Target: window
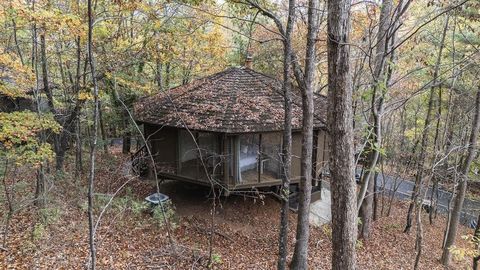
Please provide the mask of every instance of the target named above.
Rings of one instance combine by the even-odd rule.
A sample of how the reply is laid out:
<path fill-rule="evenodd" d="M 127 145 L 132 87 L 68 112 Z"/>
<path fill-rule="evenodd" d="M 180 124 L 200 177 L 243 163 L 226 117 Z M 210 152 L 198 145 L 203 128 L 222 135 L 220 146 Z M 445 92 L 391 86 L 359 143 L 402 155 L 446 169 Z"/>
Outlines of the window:
<path fill-rule="evenodd" d="M 239 135 L 239 146 L 237 149 L 237 153 L 239 157 L 239 161 L 238 165 L 239 171 L 239 179 L 238 179 L 240 183 L 250 182 L 254 182 L 258 181 L 258 172 L 257 174 L 259 151 L 259 134 L 247 134 L 245 135 Z"/>
<path fill-rule="evenodd" d="M 199 132 L 197 136 L 197 141 L 203 161 L 203 164 L 199 157 L 200 168 L 199 177 L 203 179 L 208 180 L 205 174 L 205 170 L 212 176 L 222 174 L 221 160 L 219 148 L 219 137 L 217 134 L 213 133 Z"/>
<path fill-rule="evenodd" d="M 207 181 L 208 179 L 207 173 L 209 176 L 221 174 L 222 173 L 219 146 L 218 135 L 214 133 L 200 132 L 190 132 L 186 130 L 179 130 L 179 175 L 194 179 L 198 179 Z"/>
<path fill-rule="evenodd" d="M 282 133 L 264 133 L 262 134 L 244 134 L 237 136 L 234 140 L 232 149 L 234 149 L 237 165 L 236 182 L 241 184 L 246 183 L 253 183 L 270 181 L 274 181 L 280 178 L 281 172 L 281 151 Z"/>
<path fill-rule="evenodd" d="M 198 151 L 194 139 L 195 134 L 192 134 L 186 130 L 179 130 L 179 137 L 178 141 L 179 145 L 179 157 L 178 155 L 179 161 L 179 175 L 194 179 L 196 179 L 198 174 L 197 171 L 198 164 L 197 163 Z"/>
<path fill-rule="evenodd" d="M 281 168 L 282 170 L 281 161 L 281 157 L 282 133 L 263 133 L 261 141 L 261 158 L 260 171 L 262 176 L 267 180 L 281 179 Z"/>

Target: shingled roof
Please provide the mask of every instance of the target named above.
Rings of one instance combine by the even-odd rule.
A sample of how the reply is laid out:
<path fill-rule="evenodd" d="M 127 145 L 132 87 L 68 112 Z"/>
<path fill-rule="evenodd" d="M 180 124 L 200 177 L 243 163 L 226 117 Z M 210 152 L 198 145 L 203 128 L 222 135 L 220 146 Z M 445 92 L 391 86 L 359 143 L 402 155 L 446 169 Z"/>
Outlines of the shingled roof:
<path fill-rule="evenodd" d="M 280 82 L 270 77 L 246 68 L 230 68 L 224 71 L 194 81 L 142 99 L 134 104 L 134 113 L 136 121 L 146 123 L 204 131 L 231 133 L 260 132 L 267 131 L 278 131 L 283 129 L 284 109 L 284 99 Z M 325 122 L 327 101 L 325 96 L 315 95 L 315 119 L 314 124 L 316 128 L 323 127 Z M 293 129 L 300 129 L 302 117 L 301 100 L 298 95 L 294 95 L 292 109 L 293 118 L 292 123 Z"/>

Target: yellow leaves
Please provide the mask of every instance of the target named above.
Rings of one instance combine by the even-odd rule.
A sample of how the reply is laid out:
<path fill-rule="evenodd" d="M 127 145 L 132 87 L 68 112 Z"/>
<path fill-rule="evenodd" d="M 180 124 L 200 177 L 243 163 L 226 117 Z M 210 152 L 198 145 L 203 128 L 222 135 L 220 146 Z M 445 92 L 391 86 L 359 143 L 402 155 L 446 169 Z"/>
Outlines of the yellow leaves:
<path fill-rule="evenodd" d="M 133 11 L 137 9 L 142 6 L 141 3 L 143 1 L 129 0 L 114 0 L 113 2 L 119 6 L 124 11 Z"/>
<path fill-rule="evenodd" d="M 132 39 L 124 39 L 116 40 L 116 43 L 114 48 L 113 49 L 112 53 L 122 53 L 134 50 L 138 50 L 142 49 L 142 45 L 144 42 L 144 38 L 140 36 L 138 36 Z M 111 32 L 110 29 L 109 32 Z"/>
<path fill-rule="evenodd" d="M 95 97 L 91 94 L 93 93 L 88 92 L 80 92 L 78 95 L 78 100 L 86 101 L 91 100 L 95 99 L 93 98 Z"/>
<path fill-rule="evenodd" d="M 53 152 L 50 144 L 40 142 L 38 136 L 41 132 L 49 130 L 55 133 L 60 132 L 61 126 L 56 122 L 51 114 L 39 115 L 30 111 L 25 111 L 21 112 L 17 111 L 12 113 L 0 113 L 0 145 L 3 147 L 2 151 L 9 159 L 14 161 L 18 164 L 30 164 L 37 165 L 46 159 L 48 160 L 53 158 Z"/>
<path fill-rule="evenodd" d="M 475 257 L 479 255 L 479 251 L 470 247 L 464 248 L 453 246 L 450 249 L 450 251 L 453 256 L 455 260 L 460 261 L 466 259 L 467 257 L 470 258 Z"/>
<path fill-rule="evenodd" d="M 471 258 L 476 257 L 480 255 L 480 250 L 478 250 L 478 238 L 473 235 L 469 234 L 467 235 L 463 235 L 462 234 L 461 239 L 467 243 L 464 247 L 452 246 L 449 249 L 455 260 L 459 261 L 464 260 L 466 259 L 471 260 Z"/>
<path fill-rule="evenodd" d="M 27 164 L 33 165 L 35 167 L 40 165 L 43 161 L 47 160 L 51 161 L 54 157 L 54 153 L 52 147 L 49 143 L 40 143 L 33 145 L 24 145 L 17 147 L 9 149 L 5 154 L 8 159 L 14 162 L 17 166 L 21 166 Z"/>
<path fill-rule="evenodd" d="M 86 26 L 79 17 L 73 14 L 64 13 L 60 10 L 56 9 L 52 9 L 48 10 L 40 10 L 36 12 L 31 14 L 33 20 L 39 22 L 45 29 L 49 33 L 53 32 L 65 34 L 68 33 L 72 36 L 84 36 L 86 32 Z"/>
<path fill-rule="evenodd" d="M 0 84 L 0 93 L 6 96 L 15 98 L 18 97 L 25 97 L 24 93 L 17 88 L 8 86 L 9 85 Z"/>
<path fill-rule="evenodd" d="M 61 130 L 61 126 L 57 123 L 51 114 L 38 115 L 37 113 L 29 111 L 15 111 L 17 112 L 8 113 L 0 112 L 0 142 L 5 143 L 8 141 L 18 144 L 27 143 L 41 131 L 48 130 L 57 133 Z"/>
<path fill-rule="evenodd" d="M 10 0 L 10 7 L 7 12 L 0 13 L 0 19 L 8 20 L 6 16 L 10 16 L 16 20 L 19 24 L 17 27 L 28 27 L 32 22 L 36 22 L 40 31 L 44 31 L 48 33 L 56 33 L 63 38 L 70 36 L 86 36 L 86 23 L 76 14 L 67 12 L 58 8 L 54 8 L 46 4 L 38 3 L 33 11 L 31 5 L 18 0 Z"/>
<path fill-rule="evenodd" d="M 137 82 L 132 81 L 119 77 L 115 77 L 116 83 L 120 86 L 124 88 L 130 89 L 130 90 L 143 92 L 143 94 L 150 94 L 157 88 L 151 83 L 141 84 Z"/>
<path fill-rule="evenodd" d="M 407 131 L 406 129 L 404 136 L 410 140 L 414 140 L 415 138 L 416 133 L 414 129 L 408 129 Z"/>
<path fill-rule="evenodd" d="M 22 65 L 17 57 L 12 54 L 0 53 L 0 94 L 2 94 L 12 98 L 21 97 L 26 97 L 26 92 L 34 85 L 35 81 L 35 77 L 33 73 L 29 68 Z"/>
<path fill-rule="evenodd" d="M 93 31 L 94 31 L 94 36 L 99 39 L 103 39 L 109 37 L 112 33 L 111 28 L 112 30 L 113 25 L 110 25 L 112 24 L 105 22 L 101 22 L 103 23 L 98 23 L 95 27 Z"/>

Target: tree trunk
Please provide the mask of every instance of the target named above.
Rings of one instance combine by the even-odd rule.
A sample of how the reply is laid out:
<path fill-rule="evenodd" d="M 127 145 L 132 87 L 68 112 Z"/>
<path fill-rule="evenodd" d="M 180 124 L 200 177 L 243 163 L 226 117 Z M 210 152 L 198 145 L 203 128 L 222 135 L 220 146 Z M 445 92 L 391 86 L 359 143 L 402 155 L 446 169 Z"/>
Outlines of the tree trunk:
<path fill-rule="evenodd" d="M 12 19 L 13 34 L 16 50 L 17 48 L 17 53 L 19 57 L 21 64 L 23 65 L 25 64 L 24 61 L 21 49 L 19 45 L 19 43 L 17 35 L 17 27 L 15 19 Z"/>
<path fill-rule="evenodd" d="M 46 46 L 45 33 L 40 34 L 40 52 L 41 62 L 42 76 L 43 90 L 45 93 L 47 98 L 47 102 L 49 107 L 49 109 L 55 116 L 55 109 L 53 99 L 53 95 L 51 91 L 48 79 L 48 66 L 46 52 Z"/>
<path fill-rule="evenodd" d="M 96 254 L 95 239 L 94 228 L 93 205 L 93 198 L 95 174 L 95 162 L 98 130 L 99 114 L 99 108 L 98 87 L 96 77 L 96 73 L 93 52 L 93 22 L 94 20 L 92 12 L 92 0 L 88 0 L 87 4 L 88 24 L 88 40 L 87 44 L 88 52 L 88 56 L 91 73 L 91 77 L 93 86 L 94 106 L 93 117 L 93 137 L 90 152 L 90 162 L 88 188 L 88 213 L 89 235 L 90 266 L 90 270 L 95 270 L 96 264 Z"/>
<path fill-rule="evenodd" d="M 56 162 L 55 167 L 57 171 L 63 171 L 66 152 L 68 149 L 71 134 L 74 134 L 75 130 L 75 122 L 81 111 L 84 101 L 77 99 L 73 109 L 65 120 L 61 122 L 57 119 L 63 128 L 59 134 L 53 134 L 54 149 L 56 156 Z M 46 53 L 46 48 L 45 33 L 40 36 L 40 47 L 41 65 L 42 73 L 43 91 L 45 92 L 49 109 L 52 114 L 56 115 L 56 111 L 53 98 L 53 93 L 48 80 L 48 67 Z M 77 77 L 78 79 L 80 51 L 77 47 L 77 55 L 78 59 L 77 68 Z M 79 80 L 75 82 L 74 88 L 79 92 Z M 77 42 L 77 46 L 80 46 L 80 41 L 78 38 Z"/>
<path fill-rule="evenodd" d="M 2 184 L 3 182 L 4 194 L 6 203 L 8 210 L 5 220 L 5 225 L 3 231 L 3 235 L 2 248 L 6 249 L 7 247 L 7 240 L 10 226 L 10 222 L 13 216 L 14 211 L 13 204 L 13 198 L 15 190 L 14 191 L 15 185 L 13 182 L 10 189 L 10 193 L 8 188 L 6 179 L 8 175 L 8 160 L 6 157 L 5 161 L 4 174 L 2 178 L 3 179 Z"/>
<path fill-rule="evenodd" d="M 354 176 L 353 126 L 352 101 L 352 88 L 350 72 L 350 55 L 349 41 L 351 0 L 328 1 L 328 84 L 328 127 L 331 140 L 330 147 L 330 156 L 332 212 L 332 245 L 333 249 L 332 260 L 332 270 L 350 270 L 356 268 L 356 254 L 355 247 L 357 236 L 356 218 L 357 214 L 356 199 L 356 186 Z"/>
<path fill-rule="evenodd" d="M 82 156 L 83 144 L 81 135 L 81 131 L 80 112 L 78 116 L 75 120 L 75 129 L 76 149 L 75 158 L 76 156 L 75 163 L 76 167 L 75 176 L 81 176 L 83 172 L 83 163 Z M 76 54 L 77 58 L 76 67 L 75 83 L 74 84 L 75 93 L 78 93 L 80 91 L 81 63 L 81 38 L 77 36 L 76 43 L 77 49 Z"/>
<path fill-rule="evenodd" d="M 288 245 L 288 222 L 290 186 L 291 168 L 292 125 L 291 96 L 291 76 L 290 72 L 291 68 L 292 53 L 291 48 L 291 36 L 295 19 L 295 0 L 289 0 L 289 7 L 287 23 L 285 31 L 284 46 L 283 86 L 284 98 L 284 123 L 282 157 L 283 166 L 282 183 L 280 194 L 281 198 L 281 213 L 280 222 L 279 245 L 279 255 L 277 267 L 280 270 L 286 269 L 287 265 Z"/>
<path fill-rule="evenodd" d="M 433 221 L 436 217 L 438 198 L 438 192 L 439 178 L 434 175 L 432 175 L 432 191 L 430 195 L 430 201 L 429 218 L 429 224 L 432 225 L 434 221 Z M 432 169 L 432 174 L 434 173 Z"/>
<path fill-rule="evenodd" d="M 417 252 L 416 255 L 413 269 L 416 270 L 418 269 L 423 250 L 423 225 L 421 217 L 422 207 L 422 205 L 419 200 L 417 203 L 416 212 L 416 221 L 417 225 L 416 229 L 417 229 L 416 235 L 415 248 Z M 427 188 L 426 188 L 424 196 L 422 198 L 422 202 L 425 197 L 428 190 L 428 183 L 426 184 Z"/>
<path fill-rule="evenodd" d="M 299 202 L 297 220 L 296 242 L 291 264 L 290 269 L 308 269 L 308 251 L 309 229 L 309 218 L 312 183 L 312 163 L 313 141 L 313 115 L 314 111 L 313 102 L 313 93 L 315 78 L 316 67 L 315 46 L 318 29 L 318 12 L 319 4 L 318 0 L 309 0 L 308 9 L 308 22 L 307 39 L 306 56 L 304 78 L 304 87 L 301 87 L 302 93 L 302 101 L 303 113 L 301 163 L 301 176 L 299 186 Z"/>
<path fill-rule="evenodd" d="M 476 250 L 478 251 L 480 247 L 480 214 L 479 214 L 477 219 L 477 223 L 474 234 L 474 238 L 471 240 L 474 242 Z M 478 270 L 478 263 L 480 259 L 480 255 L 473 257 L 473 259 L 472 266 L 473 270 Z"/>
<path fill-rule="evenodd" d="M 53 94 L 49 84 L 48 77 L 48 66 L 46 52 L 46 46 L 45 33 L 40 34 L 40 50 L 41 64 L 42 76 L 43 90 L 47 98 L 47 103 L 50 111 L 55 117 L 56 113 L 53 98 Z M 63 166 L 65 157 L 65 153 L 66 149 L 62 146 L 62 137 L 63 131 L 59 134 L 53 134 L 54 149 L 56 156 L 56 163 L 55 167 L 57 171 L 63 170 Z M 40 176 L 44 173 L 39 173 Z M 39 177 L 43 179 L 43 176 Z M 38 182 L 38 176 L 37 179 Z"/>
<path fill-rule="evenodd" d="M 103 149 L 106 154 L 108 153 L 108 146 L 107 139 L 104 122 L 103 117 L 102 108 L 102 104 L 100 100 L 99 101 L 99 105 L 98 103 L 99 109 L 98 114 L 99 112 L 99 121 L 101 133 Z"/>
<path fill-rule="evenodd" d="M 55 161 L 56 159 L 55 167 L 56 171 L 63 171 L 64 169 L 64 164 L 65 160 L 66 150 L 61 147 L 61 141 L 60 143 L 61 138 L 61 134 L 57 135 L 55 135 L 57 143 L 56 154 Z"/>
<path fill-rule="evenodd" d="M 83 144 L 81 136 L 81 132 L 80 119 L 76 119 L 76 127 L 75 131 L 76 139 L 76 148 L 75 159 L 76 169 L 75 176 L 80 176 L 83 172 L 83 160 L 82 156 L 83 150 Z"/>
<path fill-rule="evenodd" d="M 439 183 L 440 179 L 435 172 L 436 168 L 432 166 L 431 170 L 432 180 L 432 191 L 430 197 L 429 221 L 432 226 L 433 225 L 433 221 L 436 217 L 437 209 L 438 197 L 438 193 Z M 433 164 L 437 162 L 438 153 L 439 154 L 441 149 L 440 140 L 440 127 L 442 112 L 442 89 L 443 88 L 439 87 L 437 102 L 437 113 L 436 118 L 437 118 L 435 131 L 434 142 L 433 140 L 435 158 Z"/>
<path fill-rule="evenodd" d="M 32 62 L 32 68 L 35 73 L 35 80 L 36 82 L 34 90 L 34 94 L 37 113 L 39 117 L 41 116 L 40 103 L 39 79 L 38 58 L 38 49 L 37 26 L 34 21 L 32 28 L 32 54 L 31 58 Z M 34 205 L 42 207 L 40 200 L 40 194 L 43 189 L 44 185 L 43 170 L 43 164 L 37 169 L 36 182 L 36 187 L 34 199 Z M 40 43 L 41 45 L 41 51 L 42 73 L 43 71 L 42 78 L 44 81 L 48 79 L 48 76 L 46 72 L 46 58 L 45 39 L 43 38 Z M 44 133 L 44 132 L 40 132 L 40 141 L 45 143 L 46 139 Z M 32 3 L 32 11 L 35 11 L 35 4 L 36 4 L 35 0 Z M 45 70 L 43 70 L 44 64 L 45 66 Z"/>
<path fill-rule="evenodd" d="M 458 229 L 459 221 L 467 188 L 467 180 L 471 164 L 476 157 L 477 147 L 476 145 L 480 127 L 480 85 L 477 90 L 475 108 L 475 113 L 472 125 L 468 146 L 467 154 L 464 160 L 460 174 L 460 178 L 457 192 L 454 199 L 454 204 L 450 218 L 450 224 L 445 243 L 445 245 L 442 256 L 442 265 L 448 266 L 451 258 L 450 247 L 455 244 L 457 229 Z"/>
<path fill-rule="evenodd" d="M 371 135 L 368 139 L 370 142 L 367 149 L 371 154 L 368 155 L 368 169 L 362 180 L 362 184 L 357 204 L 361 221 L 359 234 L 361 238 L 368 239 L 373 213 L 373 196 L 375 183 L 371 183 L 375 178 L 375 170 L 380 158 L 380 149 L 383 145 L 382 126 L 382 121 L 384 106 L 384 100 L 388 90 L 391 76 L 393 71 L 392 65 L 395 63 L 395 56 L 394 51 L 390 51 L 390 48 L 395 46 L 395 40 L 397 25 L 399 21 L 392 22 L 394 6 L 393 0 L 384 0 L 382 3 L 377 36 L 377 40 L 375 60 L 375 67 L 373 77 L 373 91 L 371 103 L 371 118 L 373 122 Z M 390 65 L 386 66 L 387 57 L 390 57 Z M 364 201 L 365 195 L 369 196 Z M 400 10 L 403 10 L 400 4 Z"/>
<path fill-rule="evenodd" d="M 381 144 L 382 140 L 381 135 L 381 119 L 383 111 L 383 102 L 386 91 L 381 89 L 387 89 L 389 83 L 384 79 L 387 78 L 385 70 L 385 64 L 390 41 L 389 29 L 391 25 L 391 16 L 393 5 L 393 0 L 384 0 L 382 4 L 379 25 L 377 36 L 377 42 L 375 58 L 375 68 L 373 76 L 373 90 L 371 104 L 371 119 L 373 120 L 372 131 L 368 139 L 370 142 L 367 151 L 371 153 L 369 157 L 367 170 L 362 180 L 362 184 L 357 201 L 357 209 L 360 209 L 368 188 L 370 185 L 369 183 L 371 179 L 379 157 Z M 367 207 L 368 209 L 372 209 L 371 207 Z M 371 212 L 367 214 L 371 216 Z"/>
<path fill-rule="evenodd" d="M 122 153 L 125 154 L 129 154 L 131 150 L 131 136 L 129 120 L 128 112 L 123 111 L 122 114 L 123 121 L 124 127 L 122 149 Z"/>
<path fill-rule="evenodd" d="M 170 62 L 167 62 L 166 65 L 165 82 L 165 90 L 168 90 L 170 87 L 171 68 L 171 66 Z"/>
<path fill-rule="evenodd" d="M 367 186 L 365 197 L 362 204 L 360 205 L 359 214 L 360 219 L 359 228 L 358 235 L 359 233 L 359 238 L 367 239 L 369 237 L 371 224 L 373 216 L 373 201 L 374 187 L 375 177 L 371 177 L 373 178 L 368 181 Z M 371 168 L 371 163 L 367 165 Z M 373 153 L 369 154 L 373 156 Z M 375 175 L 375 173 L 372 174 Z"/>
<path fill-rule="evenodd" d="M 163 67 L 162 64 L 158 58 L 156 61 L 156 70 L 155 79 L 156 83 L 159 88 L 160 92 L 161 91 L 163 90 L 163 86 L 162 71 Z"/>
<path fill-rule="evenodd" d="M 38 170 L 37 168 L 36 183 L 35 196 L 34 205 L 41 209 L 45 207 L 46 203 L 46 193 L 45 178 L 45 174 L 44 169 L 42 164 Z"/>
<path fill-rule="evenodd" d="M 377 180 L 378 182 L 378 178 L 379 174 L 380 173 L 376 172 L 373 180 L 373 221 L 375 221 L 377 220 L 379 215 L 378 213 L 379 205 L 379 201 L 378 196 L 379 198 L 378 189 L 379 191 Z M 382 190 L 382 199 L 384 198 L 383 195 L 383 187 Z M 384 162 L 382 158 L 380 162 Z M 383 203 L 382 206 L 383 208 Z"/>

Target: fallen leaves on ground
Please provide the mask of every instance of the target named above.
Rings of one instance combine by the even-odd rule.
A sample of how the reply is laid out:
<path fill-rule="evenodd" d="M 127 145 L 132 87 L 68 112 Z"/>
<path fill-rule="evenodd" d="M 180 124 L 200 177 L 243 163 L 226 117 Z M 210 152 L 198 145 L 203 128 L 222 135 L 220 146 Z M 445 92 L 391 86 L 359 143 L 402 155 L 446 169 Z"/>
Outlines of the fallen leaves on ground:
<path fill-rule="evenodd" d="M 166 225 L 160 226 L 147 210 L 139 214 L 128 208 L 110 208 L 102 218 L 96 236 L 98 269 L 203 269 L 209 266 L 215 269 L 275 269 L 278 247 L 279 203 L 272 197 L 267 196 L 262 200 L 239 196 L 217 198 L 212 236 L 212 197 L 208 189 L 177 182 L 167 181 L 161 185 L 161 192 L 169 195 L 175 208 L 175 213 L 170 226 L 172 246 Z M 52 219 L 42 228 L 42 216 L 34 206 L 24 207 L 13 216 L 7 242 L 7 251 L 0 251 L 0 261 L 5 269 L 84 269 L 88 262 L 88 225 L 86 209 L 86 177 L 76 181 L 72 175 L 64 175 L 51 182 L 48 207 L 55 209 Z M 395 202 L 390 217 L 382 217 L 374 223 L 371 238 L 360 245 L 357 255 L 359 269 L 412 269 L 415 257 L 415 229 L 409 234 L 402 233 L 407 207 L 406 202 Z M 115 152 L 100 156 L 95 189 L 96 194 L 112 194 L 127 181 L 126 167 L 128 158 Z M 421 269 L 444 269 L 439 262 L 445 222 L 445 217 L 438 217 L 434 225 L 429 225 L 425 215 L 424 219 L 424 254 L 420 262 Z M 330 269 L 331 259 L 331 247 L 328 228 L 312 228 L 310 235 L 309 258 L 311 269 Z M 149 194 L 156 192 L 156 184 L 150 181 L 134 179 L 116 196 L 122 197 L 129 196 L 140 202 Z M 15 182 L 31 180 L 17 201 L 33 195 L 35 175 L 31 172 L 21 171 L 22 178 Z M 290 224 L 289 241 L 291 255 L 293 251 L 296 217 L 292 212 L 289 220 Z M 466 269 L 471 263 L 466 260 L 452 264 L 452 269 Z M 458 239 L 459 247 L 466 244 L 460 237 L 472 231 L 462 227 Z M 213 256 L 209 261 L 211 251 Z M 97 217 L 100 210 L 96 210 Z"/>

